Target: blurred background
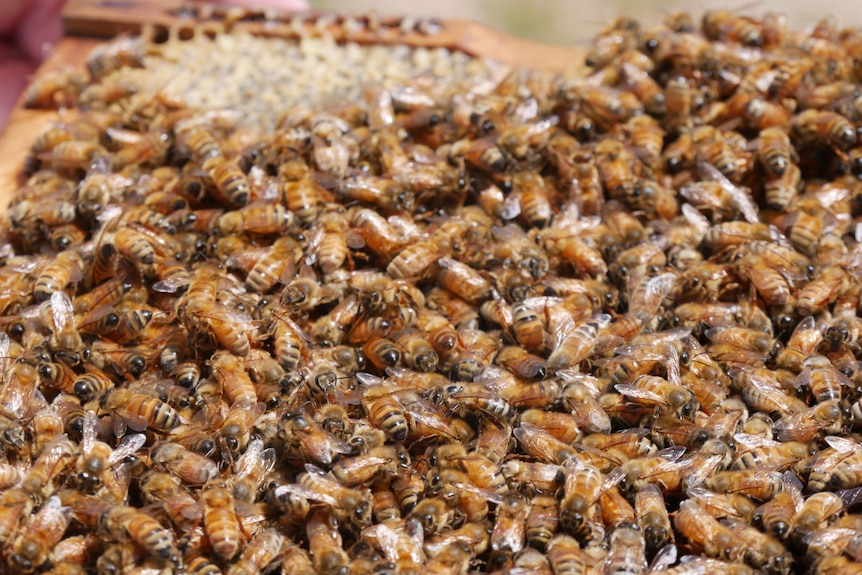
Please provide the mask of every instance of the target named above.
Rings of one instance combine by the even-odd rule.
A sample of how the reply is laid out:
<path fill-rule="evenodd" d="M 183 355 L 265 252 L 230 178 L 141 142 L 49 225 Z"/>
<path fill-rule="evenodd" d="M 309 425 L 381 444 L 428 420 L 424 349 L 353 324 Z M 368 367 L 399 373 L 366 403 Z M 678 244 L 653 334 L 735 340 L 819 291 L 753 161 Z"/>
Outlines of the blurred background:
<path fill-rule="evenodd" d="M 679 10 L 685 10 L 697 15 L 709 9 L 734 9 L 743 14 L 759 17 L 767 11 L 786 13 L 792 28 L 800 28 L 812 24 L 825 17 L 835 18 L 840 25 L 848 27 L 862 26 L 862 4 L 857 0 L 757 0 L 743 4 L 744 0 L 708 0 L 682 3 L 671 0 L 604 0 L 600 1 L 566 0 L 430 0 L 422 2 L 410 0 L 308 0 L 314 9 L 328 9 L 345 13 L 360 13 L 373 10 L 382 15 L 407 15 L 473 19 L 518 36 L 546 42 L 585 45 L 611 20 L 620 15 L 635 17 L 645 25 L 659 23 L 665 14 Z"/>

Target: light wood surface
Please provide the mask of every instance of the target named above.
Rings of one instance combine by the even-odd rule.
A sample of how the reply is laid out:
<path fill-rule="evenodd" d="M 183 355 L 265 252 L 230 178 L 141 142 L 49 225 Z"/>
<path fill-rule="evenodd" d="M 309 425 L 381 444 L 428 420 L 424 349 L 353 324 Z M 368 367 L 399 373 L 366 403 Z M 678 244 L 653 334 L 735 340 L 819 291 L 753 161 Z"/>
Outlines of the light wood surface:
<path fill-rule="evenodd" d="M 294 37 L 298 35 L 297 23 L 287 24 L 296 15 L 288 13 L 272 14 L 176 0 L 127 0 L 120 2 L 101 0 L 68 0 L 62 15 L 65 35 L 55 46 L 49 56 L 36 73 L 35 77 L 70 66 L 82 68 L 90 52 L 101 40 L 123 33 L 140 31 L 145 23 L 162 30 L 186 26 L 206 25 L 238 27 L 261 36 Z M 433 33 L 405 32 L 400 18 L 355 17 L 363 26 L 345 26 L 345 16 L 311 12 L 300 16 L 302 25 L 312 28 L 326 21 L 326 28 L 338 41 L 368 44 L 403 44 L 426 47 L 442 47 L 459 50 L 475 56 L 487 56 L 508 64 L 530 68 L 563 72 L 582 65 L 584 48 L 547 45 L 516 38 L 471 21 L 461 20 L 432 21 Z M 23 165 L 31 143 L 50 123 L 62 119 L 63 112 L 25 109 L 20 99 L 0 137 L 0 212 L 4 212 L 15 192 L 24 182 Z"/>

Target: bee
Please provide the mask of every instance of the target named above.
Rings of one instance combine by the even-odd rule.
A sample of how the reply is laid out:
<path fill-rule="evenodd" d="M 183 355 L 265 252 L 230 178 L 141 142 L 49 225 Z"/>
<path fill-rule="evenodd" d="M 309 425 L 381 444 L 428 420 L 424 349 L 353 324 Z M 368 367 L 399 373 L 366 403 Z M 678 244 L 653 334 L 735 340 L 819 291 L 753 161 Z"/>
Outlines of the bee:
<path fill-rule="evenodd" d="M 746 541 L 712 517 L 693 501 L 687 500 L 680 503 L 680 507 L 674 518 L 674 524 L 678 531 L 694 544 L 703 550 L 706 555 L 732 561 L 744 561 L 747 547 Z"/>
<path fill-rule="evenodd" d="M 36 280 L 33 290 L 33 297 L 38 302 L 49 300 L 54 293 L 62 291 L 72 282 L 76 282 L 82 278 L 83 261 L 79 253 L 75 250 L 66 250 L 57 254 L 52 262 L 43 268 Z"/>
<path fill-rule="evenodd" d="M 438 273 L 437 280 L 440 286 L 448 290 L 458 297 L 470 302 L 475 303 L 485 298 L 492 288 L 491 283 L 470 266 L 448 257 L 442 257 L 437 260 Z"/>
<path fill-rule="evenodd" d="M 779 178 L 785 174 L 791 165 L 795 152 L 788 136 L 784 130 L 778 127 L 769 127 L 760 131 L 759 137 L 758 158 L 768 175 L 774 178 Z M 787 203 L 781 203 L 777 204 L 777 208 L 787 208 Z M 775 205 L 771 201 L 769 205 Z"/>
<path fill-rule="evenodd" d="M 142 67 L 146 53 L 144 41 L 140 38 L 124 37 L 111 43 L 98 46 L 88 55 L 87 67 L 93 78 L 99 79 L 123 67 Z"/>
<path fill-rule="evenodd" d="M 774 430 L 779 441 L 797 441 L 806 442 L 810 441 L 822 431 L 828 432 L 832 429 L 840 428 L 842 421 L 842 414 L 838 400 L 829 400 L 817 404 L 802 411 L 784 416 L 775 423 Z"/>
<path fill-rule="evenodd" d="M 64 434 L 58 436 L 48 443 L 23 476 L 20 486 L 38 502 L 47 499 L 55 492 L 55 482 L 63 476 L 65 470 L 74 461 L 77 451 L 75 444 Z"/>
<path fill-rule="evenodd" d="M 277 283 L 288 284 L 295 274 L 295 268 L 298 258 L 298 243 L 291 237 L 282 237 L 275 241 L 267 254 L 255 263 L 253 268 L 248 272 L 245 282 L 247 288 L 257 293 L 268 293 Z"/>
<path fill-rule="evenodd" d="M 362 405 L 369 420 L 373 426 L 384 431 L 388 437 L 396 441 L 406 440 L 409 428 L 406 416 L 397 395 L 397 390 L 383 385 L 369 387 L 363 392 Z"/>
<path fill-rule="evenodd" d="M 256 500 L 259 491 L 267 476 L 274 468 L 276 461 L 276 451 L 272 448 L 263 448 L 263 441 L 256 439 L 249 442 L 246 451 L 236 460 L 236 472 L 232 479 L 233 495 L 236 500 L 252 503 Z"/>
<path fill-rule="evenodd" d="M 790 522 L 788 535 L 791 540 L 797 542 L 802 542 L 814 532 L 827 526 L 845 507 L 844 502 L 837 494 L 830 492 L 819 492 L 811 495 L 798 505 L 796 512 Z"/>
<path fill-rule="evenodd" d="M 50 313 L 50 321 L 46 322 L 52 329 L 53 335 L 49 341 L 49 345 L 56 358 L 71 366 L 79 365 L 81 358 L 81 353 L 83 349 L 83 342 L 76 323 L 72 301 L 64 291 L 54 291 L 50 297 L 50 305 L 48 309 Z"/>
<path fill-rule="evenodd" d="M 643 533 L 647 549 L 651 552 L 655 552 L 663 547 L 669 542 L 673 542 L 673 532 L 663 494 L 654 484 L 646 483 L 638 491 L 635 498 L 635 511 L 638 524 Z"/>
<path fill-rule="evenodd" d="M 248 179 L 235 162 L 213 154 L 205 163 L 208 174 L 215 184 L 216 197 L 223 206 L 233 208 L 240 208 L 245 206 L 249 203 L 251 195 Z M 248 221 L 249 217 L 243 218 L 239 214 L 228 222 L 219 222 L 220 227 L 227 223 L 239 226 Z M 269 225 L 279 226 L 284 218 L 272 217 L 267 210 L 264 221 Z M 200 144 L 205 150 L 210 149 L 210 144 Z M 280 208 L 285 214 L 285 208 L 280 205 L 274 206 Z M 257 222 L 257 218 L 251 221 Z"/>
<path fill-rule="evenodd" d="M 88 492 L 95 492 L 108 482 L 108 474 L 118 472 L 113 468 L 116 464 L 121 462 L 127 457 L 134 454 L 144 445 L 146 438 L 143 434 L 137 434 L 124 437 L 120 445 L 115 449 L 97 439 L 98 420 L 93 412 L 87 411 L 85 415 L 82 445 L 82 452 L 76 463 L 76 482 L 79 489 Z"/>
<path fill-rule="evenodd" d="M 312 464 L 305 464 L 305 471 L 297 476 L 297 483 L 276 488 L 276 496 L 284 492 L 294 493 L 309 500 L 325 503 L 330 506 L 335 519 L 346 522 L 359 529 L 367 526 L 371 523 L 372 505 L 370 491 L 348 488 Z"/>
<path fill-rule="evenodd" d="M 706 487 L 720 493 L 742 494 L 760 501 L 766 501 L 772 498 L 775 494 L 784 490 L 785 486 L 780 473 L 773 471 L 749 470 L 720 471 L 704 483 Z"/>
<path fill-rule="evenodd" d="M 154 465 L 162 467 L 179 477 L 185 482 L 192 485 L 202 485 L 216 478 L 219 474 L 217 465 L 210 459 L 198 453 L 189 450 L 176 442 L 163 442 L 151 447 L 150 457 Z"/>
<path fill-rule="evenodd" d="M 203 519 L 205 531 L 215 554 L 225 560 L 231 560 L 240 550 L 243 544 L 243 538 L 240 523 L 235 508 L 235 502 L 229 485 L 221 479 L 212 479 L 203 485 L 200 495 L 200 500 L 203 507 Z"/>
<path fill-rule="evenodd" d="M 617 384 L 615 389 L 636 403 L 659 406 L 660 410 L 678 413 L 683 419 L 692 420 L 698 406 L 697 402 L 692 393 L 678 383 L 673 383 L 661 377 L 648 375 L 642 375 L 635 379 L 631 385 Z"/>
<path fill-rule="evenodd" d="M 829 266 L 820 270 L 815 277 L 798 292 L 798 305 L 799 313 L 804 316 L 810 316 L 822 310 L 831 304 L 847 288 L 848 278 L 844 270 L 836 266 Z"/>
<path fill-rule="evenodd" d="M 605 477 L 599 470 L 592 466 L 583 464 L 576 459 L 569 459 L 564 464 L 565 479 L 563 490 L 563 497 L 560 504 L 560 526 L 567 532 L 582 540 L 589 535 L 589 523 L 595 516 L 597 512 L 596 504 L 602 494 L 615 485 L 623 478 L 622 473 L 613 473 Z"/>
<path fill-rule="evenodd" d="M 527 544 L 540 551 L 545 552 L 550 541 L 556 533 L 559 522 L 559 513 L 556 498 L 545 495 L 535 495 L 530 502 L 529 511 L 525 523 L 524 531 Z"/>
<path fill-rule="evenodd" d="M 408 520 L 414 520 L 418 521 L 426 535 L 436 535 L 447 530 L 452 527 L 455 521 L 455 511 L 442 497 L 426 497 L 420 501 L 410 512 L 408 516 Z"/>
<path fill-rule="evenodd" d="M 200 512 L 197 499 L 188 491 L 181 486 L 181 480 L 177 477 L 168 473 L 156 471 L 150 471 L 143 476 L 140 481 L 141 493 L 145 502 L 151 503 L 160 502 L 164 505 L 169 517 L 174 524 L 182 529 L 189 527 L 192 522 L 200 519 Z"/>
<path fill-rule="evenodd" d="M 753 517 L 754 522 L 759 522 L 768 534 L 781 540 L 785 539 L 789 536 L 790 524 L 802 499 L 797 486 L 796 490 L 789 488 L 776 494 L 771 500 L 764 503 L 757 508 Z"/>
<path fill-rule="evenodd" d="M 323 509 L 312 514 L 306 524 L 306 532 L 309 543 L 309 549 L 314 560 L 314 568 L 316 573 L 337 573 L 347 569 L 350 559 L 344 550 L 341 535 L 338 529 L 338 522 L 331 514 Z"/>
<path fill-rule="evenodd" d="M 794 466 L 799 462 L 808 457 L 809 451 L 807 444 L 796 441 L 777 442 L 758 437 L 745 434 L 734 434 L 734 441 L 737 446 L 737 457 L 731 465 L 731 469 L 755 469 L 783 471 Z"/>
<path fill-rule="evenodd" d="M 114 389 L 100 398 L 100 406 L 115 416 L 115 426 L 127 426 L 134 431 L 144 431 L 148 428 L 161 433 L 170 433 L 182 424 L 183 420 L 177 411 L 167 403 L 149 395 L 134 392 L 127 389 Z M 115 427 L 116 431 L 120 427 Z"/>
<path fill-rule="evenodd" d="M 750 18 L 737 15 L 730 11 L 722 10 L 715 10 L 704 13 L 702 23 L 703 31 L 710 40 L 737 42 L 744 45 L 754 47 L 760 47 L 763 43 L 762 27 L 760 23 Z"/>
<path fill-rule="evenodd" d="M 586 572 L 589 559 L 576 539 L 566 534 L 556 534 L 549 542 L 547 546 L 547 552 L 548 560 L 555 574 L 573 575 Z"/>
<path fill-rule="evenodd" d="M 834 436 L 827 436 L 825 440 L 829 447 L 812 456 L 801 464 L 802 471 L 808 473 L 808 489 L 813 492 L 819 492 L 829 490 L 849 489 L 862 484 L 862 479 L 858 471 L 860 467 L 859 462 L 862 458 L 862 452 L 853 441 Z"/>
<path fill-rule="evenodd" d="M 497 508 L 495 521 L 490 540 L 492 550 L 496 551 L 505 550 L 517 553 L 523 549 L 526 535 L 526 521 L 529 511 L 529 502 L 521 493 L 513 492 L 503 497 L 503 501 Z"/>
<path fill-rule="evenodd" d="M 340 438 L 328 432 L 316 422 L 300 414 L 292 414 L 288 413 L 282 418 L 283 424 L 283 435 L 288 443 L 300 445 L 303 455 L 310 458 L 319 463 L 329 466 L 341 455 L 350 454 L 352 450 L 350 445 Z"/>
<path fill-rule="evenodd" d="M 825 142 L 841 150 L 846 149 L 856 143 L 856 132 L 851 123 L 843 116 L 834 112 L 808 109 L 794 116 L 791 121 L 791 134 L 803 144 L 814 142 Z"/>
<path fill-rule="evenodd" d="M 25 573 L 33 572 L 41 566 L 49 559 L 49 555 L 62 537 L 68 526 L 72 515 L 70 507 L 64 507 L 58 496 L 52 496 L 43 504 L 32 518 L 25 531 L 14 540 L 8 550 L 7 564 L 13 571 Z"/>
<path fill-rule="evenodd" d="M 789 573 L 792 561 L 791 556 L 779 541 L 761 532 L 749 524 L 733 519 L 725 519 L 722 523 L 747 544 L 748 548 L 745 554 L 745 561 L 753 567 L 762 569 L 764 573 L 785 574 Z"/>
<path fill-rule="evenodd" d="M 402 350 L 397 343 L 387 338 L 378 336 L 367 340 L 362 347 L 363 354 L 374 367 L 379 371 L 396 366 L 401 362 Z"/>
<path fill-rule="evenodd" d="M 106 508 L 100 516 L 103 529 L 117 539 L 130 538 L 142 548 L 146 550 L 149 555 L 162 563 L 179 564 L 180 556 L 172 532 L 165 528 L 152 517 L 132 507 L 120 506 Z"/>
<path fill-rule="evenodd" d="M 266 567 L 281 555 L 281 551 L 287 542 L 286 538 L 274 529 L 267 529 L 257 535 L 249 543 L 238 560 L 229 569 L 226 575 L 253 575 L 264 571 Z"/>

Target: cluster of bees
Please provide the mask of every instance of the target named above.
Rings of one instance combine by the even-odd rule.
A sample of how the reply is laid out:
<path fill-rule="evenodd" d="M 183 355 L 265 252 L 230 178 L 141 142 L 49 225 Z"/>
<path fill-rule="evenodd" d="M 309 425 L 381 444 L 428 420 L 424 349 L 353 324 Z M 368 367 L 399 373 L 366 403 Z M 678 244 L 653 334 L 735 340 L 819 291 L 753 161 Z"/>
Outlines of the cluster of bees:
<path fill-rule="evenodd" d="M 89 62 L 89 75 L 33 84 L 29 104 L 77 106 L 34 141 L 25 169 L 29 178 L 8 210 L 0 256 L 0 370 L 0 558 L 12 573 L 255 574 L 522 573 L 843 575 L 862 571 L 862 493 L 860 299 L 862 164 L 857 130 L 862 112 L 862 33 L 824 21 L 803 32 L 789 30 L 779 14 L 755 20 L 729 12 L 708 12 L 700 23 L 681 13 L 652 28 L 619 18 L 593 42 L 584 76 L 570 80 L 514 69 L 496 81 L 445 78 L 388 89 L 365 85 L 363 103 L 299 104 L 280 111 L 273 129 L 259 132 L 244 125 L 242 109 L 198 109 L 176 94 L 117 95 L 125 72 L 145 68 L 154 47 L 131 37 L 98 48 Z"/>

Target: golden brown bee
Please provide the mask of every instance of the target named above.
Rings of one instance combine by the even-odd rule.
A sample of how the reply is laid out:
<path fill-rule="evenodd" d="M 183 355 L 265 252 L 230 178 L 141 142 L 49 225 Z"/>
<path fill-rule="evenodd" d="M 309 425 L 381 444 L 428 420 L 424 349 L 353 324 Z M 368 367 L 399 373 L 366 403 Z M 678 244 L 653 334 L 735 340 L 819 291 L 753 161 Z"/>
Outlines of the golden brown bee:
<path fill-rule="evenodd" d="M 827 526 L 834 517 L 844 509 L 844 503 L 839 496 L 831 492 L 819 492 L 811 495 L 800 504 L 790 523 L 788 536 L 793 540 L 800 542 L 813 532 Z"/>
<path fill-rule="evenodd" d="M 74 250 L 67 250 L 59 253 L 50 264 L 43 268 L 36 280 L 33 291 L 33 297 L 38 302 L 50 299 L 53 293 L 64 290 L 70 282 L 79 280 L 82 276 L 83 262 L 78 252 Z"/>
<path fill-rule="evenodd" d="M 851 123 L 843 116 L 833 112 L 808 109 L 793 117 L 791 121 L 791 132 L 803 144 L 821 141 L 828 143 L 840 149 L 846 149 L 856 143 L 856 133 Z"/>
<path fill-rule="evenodd" d="M 635 510 L 637 522 L 643 533 L 647 549 L 654 552 L 663 547 L 667 543 L 673 541 L 674 537 L 664 498 L 659 488 L 648 482 L 639 489 L 635 498 Z"/>
<path fill-rule="evenodd" d="M 347 568 L 350 559 L 344 550 L 340 532 L 337 527 L 339 522 L 331 514 L 323 509 L 312 514 L 305 526 L 309 544 L 309 549 L 314 559 L 314 568 L 317 573 L 336 573 Z"/>
<path fill-rule="evenodd" d="M 693 501 L 683 501 L 674 518 L 674 524 L 680 533 L 704 551 L 708 556 L 721 558 L 727 560 L 740 561 L 744 560 L 747 545 L 745 541 L 717 521 Z"/>
<path fill-rule="evenodd" d="M 163 467 L 182 479 L 186 483 L 193 485 L 202 485 L 218 476 L 218 469 L 216 465 L 211 459 L 187 449 L 178 443 L 164 442 L 154 446 L 151 450 L 150 456 L 153 464 Z"/>
<path fill-rule="evenodd" d="M 311 420 L 300 414 L 288 414 L 283 417 L 282 433 L 289 444 L 297 444 L 304 456 L 324 465 L 330 466 L 341 455 L 352 453 L 351 446 L 339 437 L 328 432 L 316 422 Z"/>
<path fill-rule="evenodd" d="M 842 413 L 837 400 L 828 400 L 815 405 L 797 413 L 784 416 L 776 422 L 774 427 L 778 441 L 796 441 L 807 442 L 812 440 L 818 433 L 840 427 L 842 419 Z"/>
<path fill-rule="evenodd" d="M 548 560 L 556 574 L 574 574 L 587 572 L 586 571 L 589 560 L 587 556 L 576 539 L 566 534 L 556 534 L 549 542 L 547 546 L 547 552 Z"/>
<path fill-rule="evenodd" d="M 235 502 L 228 484 L 218 479 L 214 479 L 204 484 L 200 494 L 200 500 L 203 507 L 203 519 L 205 532 L 212 546 L 213 552 L 221 558 L 227 560 L 232 559 L 239 551 L 243 544 L 243 538 L 239 521 L 235 509 Z"/>
<path fill-rule="evenodd" d="M 737 15 L 730 11 L 724 10 L 716 10 L 705 13 L 702 22 L 703 30 L 707 37 L 713 40 L 736 42 L 747 46 L 760 47 L 763 43 L 761 24 L 753 19 Z"/>
<path fill-rule="evenodd" d="M 233 208 L 246 206 L 250 202 L 251 193 L 247 177 L 234 161 L 224 159 L 214 155 L 205 163 L 209 176 L 213 181 L 217 192 L 216 197 L 224 206 Z M 232 220 L 230 223 L 235 226 L 239 223 Z M 283 211 L 285 209 L 279 205 Z"/>
<path fill-rule="evenodd" d="M 50 297 L 50 305 L 48 309 L 50 313 L 50 322 L 46 322 L 52 329 L 53 335 L 49 342 L 49 346 L 52 350 L 56 358 L 71 366 L 77 365 L 80 361 L 80 355 L 83 349 L 83 342 L 77 327 L 74 312 L 74 307 L 68 295 L 62 291 L 54 291 Z"/>
<path fill-rule="evenodd" d="M 23 533 L 12 542 L 7 557 L 7 564 L 14 572 L 29 573 L 35 571 L 47 561 L 52 550 L 62 537 L 69 524 L 72 510 L 68 507 L 63 507 L 59 497 L 53 496 L 45 502 L 33 516 Z"/>
<path fill-rule="evenodd" d="M 786 539 L 789 533 L 790 524 L 795 514 L 801 495 L 797 492 L 788 489 L 776 494 L 771 500 L 764 503 L 757 508 L 753 517 L 754 522 L 759 522 L 768 534 L 781 540 Z"/>
<path fill-rule="evenodd" d="M 774 178 L 778 178 L 785 174 L 791 164 L 795 152 L 788 136 L 784 130 L 778 127 L 771 127 L 761 130 L 759 137 L 760 142 L 758 150 L 758 157 L 762 165 L 769 175 Z M 782 206 L 786 207 L 787 203 Z"/>
<path fill-rule="evenodd" d="M 89 492 L 95 492 L 108 482 L 108 473 L 116 473 L 114 466 L 139 450 L 143 445 L 146 438 L 140 434 L 127 436 L 116 449 L 111 449 L 110 446 L 100 441 L 96 437 L 98 422 L 93 412 L 86 412 L 85 416 L 82 445 L 83 451 L 76 464 L 76 480 L 78 489 Z"/>
<path fill-rule="evenodd" d="M 137 393 L 126 389 L 114 389 L 100 398 L 100 406 L 115 416 L 115 425 L 122 429 L 124 425 L 135 431 L 144 431 L 148 428 L 161 433 L 169 433 L 181 425 L 183 421 L 178 412 L 168 404 L 155 397 L 141 393 Z"/>
<path fill-rule="evenodd" d="M 527 544 L 541 551 L 545 551 L 550 541 L 556 533 L 559 521 L 559 514 L 556 500 L 546 495 L 535 495 L 530 502 L 530 508 L 525 523 L 525 536 Z"/>
<path fill-rule="evenodd" d="M 264 571 L 268 565 L 281 555 L 282 548 L 287 544 L 286 537 L 274 529 L 266 529 L 249 542 L 239 559 L 227 571 L 227 575 L 252 575 Z"/>
<path fill-rule="evenodd" d="M 325 203 L 332 200 L 331 196 L 322 189 L 309 175 L 309 168 L 305 163 L 298 160 L 292 160 L 280 166 L 279 172 L 284 180 L 282 191 L 284 203 L 289 210 L 294 213 L 303 225 L 307 226 L 316 220 Z"/>
<path fill-rule="evenodd" d="M 166 563 L 179 564 L 180 558 L 172 532 L 165 528 L 150 516 L 132 507 L 118 506 L 107 508 L 101 518 L 102 526 L 109 534 L 118 539 L 129 537 L 145 550 L 151 556 L 162 564 Z"/>

